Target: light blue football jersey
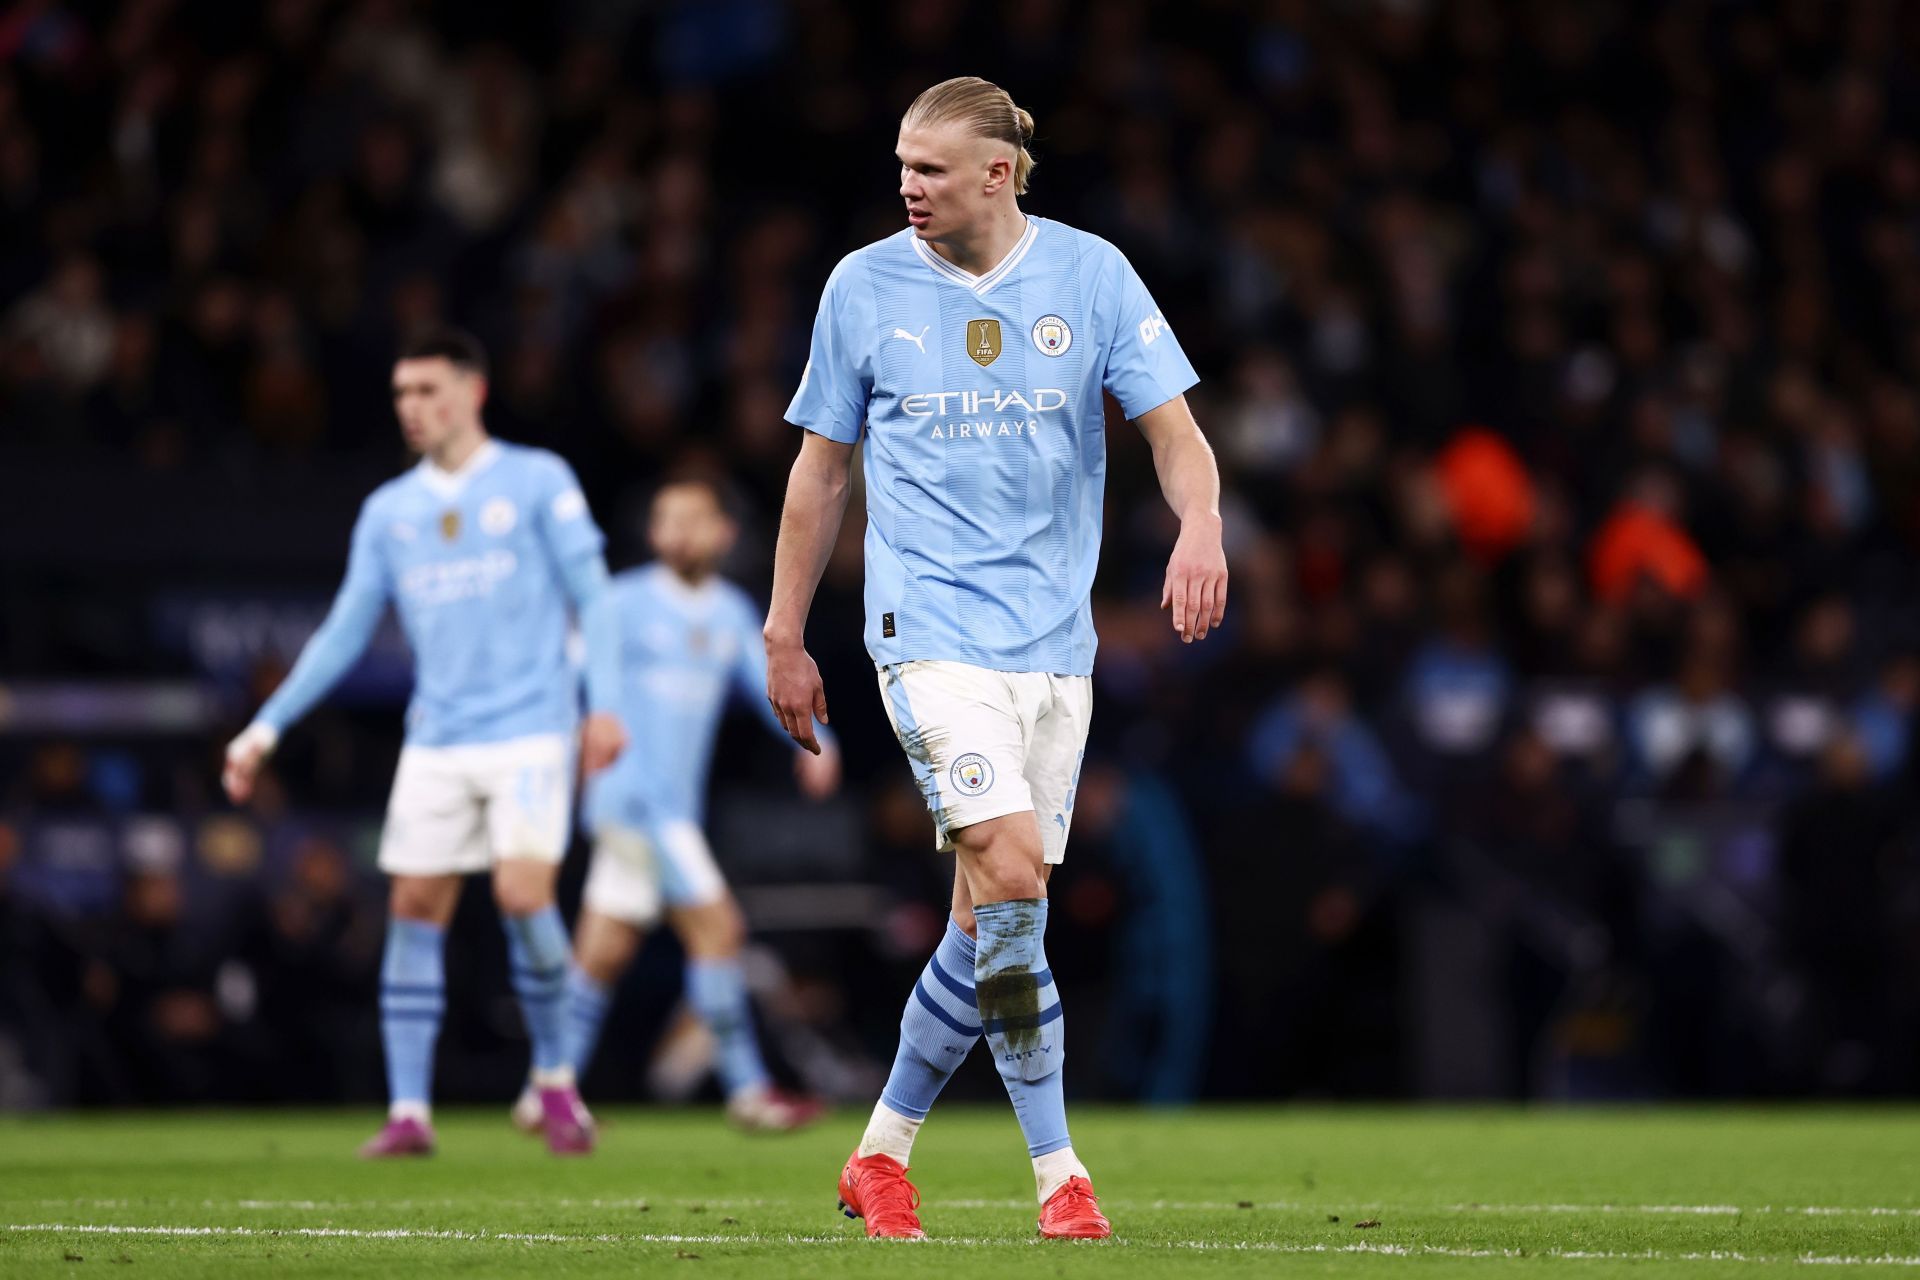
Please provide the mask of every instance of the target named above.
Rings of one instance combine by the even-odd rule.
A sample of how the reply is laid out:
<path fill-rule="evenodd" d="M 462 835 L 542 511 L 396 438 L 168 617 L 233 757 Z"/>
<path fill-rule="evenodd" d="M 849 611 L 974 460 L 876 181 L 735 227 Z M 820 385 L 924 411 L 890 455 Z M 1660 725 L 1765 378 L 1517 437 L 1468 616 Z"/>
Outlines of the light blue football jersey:
<path fill-rule="evenodd" d="M 764 616 L 742 589 L 715 576 L 691 586 L 664 565 L 655 563 L 615 575 L 610 592 L 619 622 L 622 690 L 619 713 L 631 736 L 626 750 L 612 766 L 589 781 L 586 808 L 590 826 L 597 832 L 612 824 L 643 829 L 652 821 L 702 821 L 708 773 L 718 727 L 730 696 L 736 695 L 756 711 L 780 742 L 792 744 L 766 699 L 766 662 L 762 638 Z"/>
<path fill-rule="evenodd" d="M 566 650 L 571 610 L 590 573 L 604 578 L 603 540 L 569 465 L 546 450 L 488 441 L 457 474 L 441 471 L 424 462 L 377 489 L 363 504 L 353 532 L 347 573 L 332 610 L 287 679 L 262 708 L 259 718 L 282 731 L 322 696 L 360 653 L 387 603 L 393 603 L 415 656 L 415 687 L 406 718 L 409 745 L 446 746 L 497 742 L 529 735 L 572 731 L 579 718 L 580 677 Z"/>
<path fill-rule="evenodd" d="M 1029 217 L 1026 234 L 997 268 L 977 277 L 942 259 L 909 228 L 846 256 L 828 279 L 815 322 L 808 365 L 785 416 L 798 426 L 843 443 L 862 443 L 867 493 L 865 642 L 877 666 L 923 659 L 951 660 L 1003 671 L 1090 675 L 1096 646 L 1089 598 L 1099 550 L 1106 457 L 1103 390 L 1134 420 L 1196 384 L 1196 374 L 1147 290 L 1122 254 L 1102 239 L 1049 220 Z"/>

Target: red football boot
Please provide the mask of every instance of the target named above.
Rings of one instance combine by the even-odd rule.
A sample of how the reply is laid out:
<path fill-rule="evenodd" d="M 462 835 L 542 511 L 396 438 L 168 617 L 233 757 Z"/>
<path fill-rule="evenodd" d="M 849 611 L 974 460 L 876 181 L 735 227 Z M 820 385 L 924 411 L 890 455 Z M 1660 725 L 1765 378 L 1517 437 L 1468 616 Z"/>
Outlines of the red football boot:
<path fill-rule="evenodd" d="M 593 1119 L 573 1086 L 543 1087 L 537 1090 L 542 1109 L 544 1133 L 549 1150 L 554 1155 L 565 1156 L 590 1154 L 595 1148 L 595 1131 Z"/>
<path fill-rule="evenodd" d="M 423 1121 L 410 1117 L 389 1120 L 382 1130 L 360 1148 L 359 1155 L 367 1159 L 379 1159 L 430 1156 L 435 1152 L 434 1134 L 430 1125 Z"/>
<path fill-rule="evenodd" d="M 839 1207 L 849 1218 L 864 1219 L 867 1235 L 872 1238 L 925 1239 L 925 1233 L 915 1212 L 920 1202 L 919 1192 L 906 1177 L 908 1170 L 890 1157 L 880 1154 L 862 1158 L 856 1148 L 843 1169 L 839 1185 Z"/>
<path fill-rule="evenodd" d="M 1071 1178 L 1049 1198 L 1041 1210 L 1038 1224 L 1041 1237 L 1056 1239 L 1103 1239 L 1112 1236 L 1111 1224 L 1101 1211 L 1090 1181 L 1083 1177 L 1076 1176 Z"/>
<path fill-rule="evenodd" d="M 825 1104 L 819 1099 L 768 1086 L 761 1086 L 740 1091 L 729 1098 L 726 1107 L 727 1119 L 737 1127 L 748 1132 L 794 1132 L 812 1124 L 826 1111 Z"/>

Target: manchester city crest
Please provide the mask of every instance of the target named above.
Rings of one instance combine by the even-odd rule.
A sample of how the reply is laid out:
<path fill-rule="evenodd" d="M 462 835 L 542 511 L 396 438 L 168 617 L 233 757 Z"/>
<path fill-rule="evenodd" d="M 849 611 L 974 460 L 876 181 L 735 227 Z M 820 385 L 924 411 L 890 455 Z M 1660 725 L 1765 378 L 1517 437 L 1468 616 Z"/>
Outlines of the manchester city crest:
<path fill-rule="evenodd" d="M 992 318 L 968 320 L 965 330 L 966 351 L 970 358 L 983 367 L 991 365 L 1002 353 L 1002 336 L 1000 322 Z"/>
<path fill-rule="evenodd" d="M 479 515 L 479 525 L 488 535 L 503 536 L 512 531 L 517 522 L 517 511 L 512 501 L 505 497 L 497 497 L 484 504 Z"/>
<path fill-rule="evenodd" d="M 1034 347 L 1045 355 L 1055 357 L 1065 354 L 1072 344 L 1073 336 L 1070 328 L 1063 318 L 1055 314 L 1047 314 L 1036 321 L 1031 332 Z"/>
<path fill-rule="evenodd" d="M 950 770 L 950 778 L 955 789 L 966 796 L 977 796 L 990 789 L 994 780 L 994 772 L 991 765 L 985 757 L 977 753 L 968 753 L 956 759 Z"/>

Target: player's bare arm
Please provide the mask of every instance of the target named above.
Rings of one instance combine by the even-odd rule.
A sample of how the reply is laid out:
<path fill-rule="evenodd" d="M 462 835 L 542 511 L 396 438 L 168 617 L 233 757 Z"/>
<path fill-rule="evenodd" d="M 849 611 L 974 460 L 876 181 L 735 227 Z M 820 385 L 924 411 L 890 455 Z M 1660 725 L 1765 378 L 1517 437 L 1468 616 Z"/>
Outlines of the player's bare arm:
<path fill-rule="evenodd" d="M 583 724 L 581 750 L 581 769 L 587 776 L 597 773 L 612 765 L 627 746 L 627 735 L 623 724 L 615 713 L 596 711 L 587 716 Z"/>
<path fill-rule="evenodd" d="M 1204 637 L 1223 622 L 1227 599 L 1228 571 L 1222 543 L 1222 524 L 1219 508 L 1220 480 L 1214 455 L 1182 394 L 1141 416 L 1137 425 L 1149 443 L 1164 497 L 1181 522 L 1181 530 L 1167 568 L 1160 608 L 1171 609 L 1173 627 L 1185 644 Z"/>
<path fill-rule="evenodd" d="M 771 604 L 763 633 L 768 661 L 768 699 L 779 719 L 796 743 L 817 756 L 821 750 L 812 722 L 828 723 L 828 707 L 819 671 L 804 645 L 805 626 L 811 603 L 842 522 L 851 491 L 852 446 L 807 431 L 790 476 L 777 543 Z"/>
<path fill-rule="evenodd" d="M 221 784 L 232 803 L 245 804 L 251 799 L 259 775 L 278 743 L 287 717 L 296 718 L 338 682 L 366 648 L 386 607 L 386 597 L 370 567 L 363 543 L 356 537 L 356 548 L 350 555 L 348 573 L 325 620 L 303 648 L 299 659 L 273 700 L 227 747 Z"/>

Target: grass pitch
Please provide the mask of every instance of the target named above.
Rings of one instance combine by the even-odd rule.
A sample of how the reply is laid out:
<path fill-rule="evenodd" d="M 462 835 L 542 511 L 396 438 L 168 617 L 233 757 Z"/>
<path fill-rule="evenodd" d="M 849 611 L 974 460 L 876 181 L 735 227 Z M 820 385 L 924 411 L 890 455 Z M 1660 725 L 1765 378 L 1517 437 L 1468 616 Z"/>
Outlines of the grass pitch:
<path fill-rule="evenodd" d="M 1808 1264 L 1920 1273 L 1920 1112 L 1908 1110 L 1335 1110 L 1211 1109 L 1172 1113 L 1076 1108 L 1073 1133 L 1118 1231 L 1111 1243 L 1037 1242 L 1030 1172 L 1013 1118 L 1002 1108 L 941 1108 L 926 1127 L 914 1154 L 928 1243 L 873 1242 L 834 1210 L 835 1177 L 864 1117 L 845 1112 L 802 1136 L 751 1139 L 728 1130 L 714 1111 L 611 1111 L 599 1155 L 562 1161 L 507 1128 L 504 1108 L 440 1116 L 441 1155 L 426 1161 L 368 1165 L 353 1155 L 377 1114 L 257 1112 L 89 1115 L 0 1119 L 0 1276 L 66 1275 L 119 1265 L 127 1276 L 270 1275 L 570 1275 L 954 1277 L 980 1268 L 996 1275 L 1087 1277 L 1316 1274 L 1593 1276 L 1616 1273 L 1751 1276 Z"/>

